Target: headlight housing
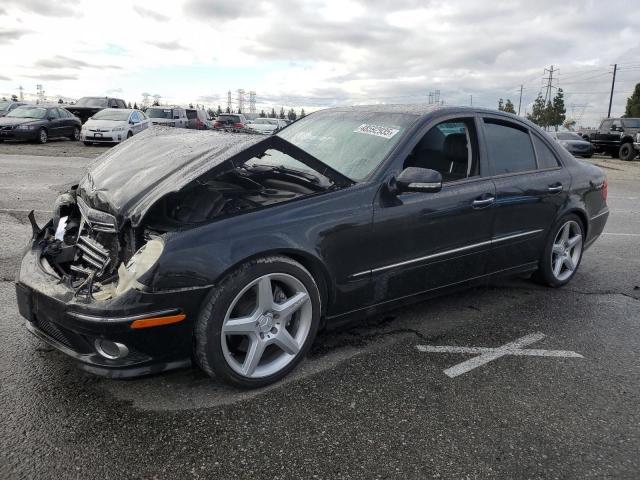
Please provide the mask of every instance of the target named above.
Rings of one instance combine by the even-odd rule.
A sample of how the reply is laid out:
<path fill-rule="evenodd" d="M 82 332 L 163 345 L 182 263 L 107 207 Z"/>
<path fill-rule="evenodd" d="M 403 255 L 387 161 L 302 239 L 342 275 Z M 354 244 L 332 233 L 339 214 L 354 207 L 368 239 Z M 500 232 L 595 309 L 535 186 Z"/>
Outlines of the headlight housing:
<path fill-rule="evenodd" d="M 162 239 L 157 238 L 149 241 L 136 252 L 126 264 L 122 263 L 118 269 L 118 275 L 119 279 L 115 291 L 115 296 L 119 295 L 133 288 L 143 286 L 137 280 L 154 265 L 162 253 L 164 246 Z"/>
<path fill-rule="evenodd" d="M 115 127 L 111 130 L 116 131 L 123 131 L 124 129 L 125 128 L 121 126 L 119 127 Z"/>
<path fill-rule="evenodd" d="M 17 128 L 19 130 L 32 130 L 36 127 L 33 125 L 18 125 Z"/>

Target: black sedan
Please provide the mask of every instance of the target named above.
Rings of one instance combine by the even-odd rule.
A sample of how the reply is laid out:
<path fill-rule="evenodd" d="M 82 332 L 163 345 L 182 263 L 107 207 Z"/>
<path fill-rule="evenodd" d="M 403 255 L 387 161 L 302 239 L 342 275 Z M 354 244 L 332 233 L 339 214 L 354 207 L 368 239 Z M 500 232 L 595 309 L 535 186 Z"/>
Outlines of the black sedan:
<path fill-rule="evenodd" d="M 507 113 L 467 108 L 437 108 L 422 106 L 375 106 L 324 110 L 305 117 L 272 136 L 151 128 L 104 154 L 75 187 L 56 201 L 53 218 L 41 229 L 32 218 L 33 239 L 23 258 L 16 287 L 19 307 L 30 332 L 76 359 L 85 370 L 113 377 L 137 376 L 196 363 L 208 374 L 239 387 L 256 387 L 279 380 L 300 362 L 320 328 L 462 287 L 480 284 L 495 276 L 529 273 L 539 282 L 552 287 L 564 286 L 576 273 L 584 251 L 600 236 L 608 217 L 606 177 L 598 167 L 577 161 L 534 124 Z"/>
<path fill-rule="evenodd" d="M 36 106 L 24 105 L 13 110 L 4 117 L 0 118 L 0 142 L 6 140 L 34 140 L 44 145 L 50 138 L 65 137 L 77 141 L 80 137 L 81 121 L 64 108 L 53 106 Z"/>
<path fill-rule="evenodd" d="M 586 158 L 592 157 L 593 153 L 593 145 L 576 132 L 555 132 L 551 134 L 558 142 L 563 147 L 570 153 L 576 156 L 580 156 Z"/>

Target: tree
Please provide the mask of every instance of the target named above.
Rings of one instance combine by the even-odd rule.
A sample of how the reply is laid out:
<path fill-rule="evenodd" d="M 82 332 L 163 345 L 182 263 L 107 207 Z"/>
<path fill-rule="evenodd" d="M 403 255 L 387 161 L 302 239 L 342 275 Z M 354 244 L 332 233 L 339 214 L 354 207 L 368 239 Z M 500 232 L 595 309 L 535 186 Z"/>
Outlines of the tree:
<path fill-rule="evenodd" d="M 207 110 L 207 114 L 210 119 L 214 118 L 216 116 L 216 112 L 213 109 L 209 108 Z"/>
<path fill-rule="evenodd" d="M 276 113 L 274 108 L 272 107 L 271 111 L 269 115 L 269 118 L 277 118 Z"/>
<path fill-rule="evenodd" d="M 624 117 L 640 117 L 640 82 L 635 87 L 633 94 L 627 99 L 627 102 Z"/>
<path fill-rule="evenodd" d="M 62 98 L 59 98 L 58 100 L 58 104 L 62 104 L 64 103 Z"/>
<path fill-rule="evenodd" d="M 14 101 L 18 101 L 18 96 L 15 94 L 14 94 L 11 96 L 11 100 Z"/>
<path fill-rule="evenodd" d="M 287 118 L 291 121 L 295 121 L 297 117 L 297 115 L 294 109 L 292 107 L 287 114 Z"/>
<path fill-rule="evenodd" d="M 160 106 L 160 104 L 158 100 L 154 100 L 154 103 L 153 101 L 152 106 Z"/>
<path fill-rule="evenodd" d="M 226 111 L 227 114 L 230 114 L 231 112 L 230 108 L 231 107 L 227 106 L 225 111 Z"/>
<path fill-rule="evenodd" d="M 137 102 L 134 102 L 133 107 L 133 109 L 138 109 Z"/>
<path fill-rule="evenodd" d="M 514 114 L 516 113 L 514 106 L 510 99 L 507 99 L 505 104 L 504 107 L 503 111 Z"/>
<path fill-rule="evenodd" d="M 216 114 L 218 115 L 222 114 L 222 110 L 220 105 L 217 106 Z"/>
<path fill-rule="evenodd" d="M 238 108 L 237 112 L 238 114 L 242 114 L 241 108 Z"/>
<path fill-rule="evenodd" d="M 190 103 L 189 106 L 190 109 L 193 109 L 194 107 L 192 103 Z"/>
<path fill-rule="evenodd" d="M 132 106 L 131 102 L 128 102 L 128 108 L 131 109 L 132 107 Z"/>
<path fill-rule="evenodd" d="M 280 119 L 285 119 L 285 114 L 284 107 L 281 107 L 280 113 L 279 116 Z"/>
<path fill-rule="evenodd" d="M 543 126 L 545 111 L 545 103 L 544 99 L 540 93 L 535 100 L 530 114 L 527 114 L 527 118 L 534 123 L 540 126 Z"/>
<path fill-rule="evenodd" d="M 306 114 L 304 108 L 302 108 L 300 114 L 300 118 L 302 118 L 306 116 Z"/>
<path fill-rule="evenodd" d="M 551 110 L 549 114 L 549 126 L 554 126 L 557 131 L 557 127 L 563 124 L 566 118 L 566 110 L 564 102 L 564 97 L 562 88 L 559 88 L 551 106 Z"/>
<path fill-rule="evenodd" d="M 498 104 L 498 110 L 500 111 L 504 111 L 504 103 L 502 98 L 500 98 Z"/>
<path fill-rule="evenodd" d="M 265 109 L 261 110 L 260 114 L 258 115 L 262 118 L 265 118 L 266 116 L 266 114 L 264 110 Z"/>
<path fill-rule="evenodd" d="M 576 124 L 576 120 L 574 119 L 568 119 L 563 123 L 563 127 L 568 130 L 571 131 L 573 131 Z"/>

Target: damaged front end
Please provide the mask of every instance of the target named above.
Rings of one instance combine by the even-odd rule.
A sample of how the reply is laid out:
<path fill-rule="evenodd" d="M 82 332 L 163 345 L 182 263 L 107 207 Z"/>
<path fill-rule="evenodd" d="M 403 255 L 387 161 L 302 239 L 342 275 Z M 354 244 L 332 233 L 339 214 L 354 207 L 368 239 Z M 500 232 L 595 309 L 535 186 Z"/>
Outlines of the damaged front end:
<path fill-rule="evenodd" d="M 75 296 L 80 296 L 89 301 L 103 301 L 114 297 L 133 287 L 144 288 L 137 280 L 159 257 L 162 252 L 163 243 L 159 235 L 136 240 L 135 231 L 129 227 L 119 228 L 116 218 L 109 213 L 91 208 L 79 194 L 77 186 L 58 198 L 54 206 L 54 214 L 52 219 L 38 236 L 38 242 L 41 248 L 41 265 L 45 271 L 59 278 L 59 281 L 73 291 Z"/>
<path fill-rule="evenodd" d="M 223 133 L 178 133 L 154 129 L 136 136 L 101 156 L 78 184 L 56 199 L 51 220 L 40 230 L 31 214 L 34 236 L 23 258 L 16 285 L 20 313 L 26 318 L 28 329 L 41 339 L 80 361 L 82 367 L 95 373 L 115 377 L 137 376 L 190 364 L 193 325 L 203 301 L 213 282 L 195 278 L 187 270 L 177 277 L 163 278 L 161 288 L 155 282 L 162 255 L 182 239 L 181 233 L 245 213 L 329 191 L 352 182 L 283 140 L 273 137 L 262 140 L 251 136 L 234 137 Z M 273 163 L 282 161 L 297 161 L 313 169 L 300 170 Z"/>

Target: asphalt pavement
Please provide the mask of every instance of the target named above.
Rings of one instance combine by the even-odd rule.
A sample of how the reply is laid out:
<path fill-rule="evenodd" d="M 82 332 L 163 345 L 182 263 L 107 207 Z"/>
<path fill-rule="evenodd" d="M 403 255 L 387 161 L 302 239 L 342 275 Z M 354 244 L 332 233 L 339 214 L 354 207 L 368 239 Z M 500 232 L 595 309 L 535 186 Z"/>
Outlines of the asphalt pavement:
<path fill-rule="evenodd" d="M 90 158 L 11 154 L 0 146 L 0 304 L 5 312 L 0 319 L 0 478 L 5 479 L 114 479 L 349 478 L 578 479 L 595 478 L 636 479 L 640 470 L 640 241 L 640 161 L 630 163 L 607 159 L 592 159 L 608 172 L 611 215 L 603 236 L 586 252 L 578 274 L 565 289 L 545 289 L 523 279 L 511 279 L 376 316 L 355 326 L 320 334 L 308 359 L 287 380 L 262 390 L 246 392 L 222 386 L 193 368 L 125 382 L 109 380 L 81 372 L 69 359 L 32 337 L 24 328 L 16 306 L 13 281 L 20 253 L 30 230 L 25 213 L 34 208 L 40 221 L 45 220 L 57 193 L 78 179 Z M 475 367 L 463 373 L 459 363 L 470 361 Z"/>

